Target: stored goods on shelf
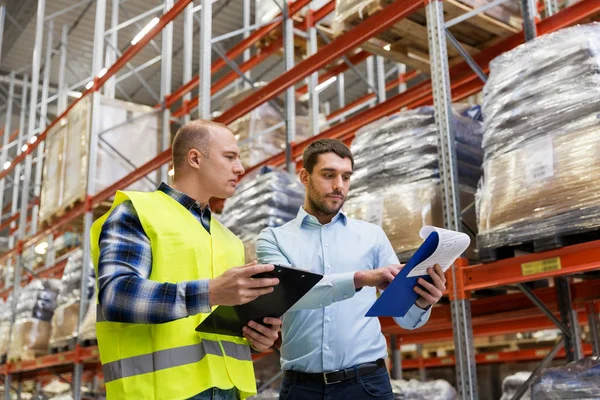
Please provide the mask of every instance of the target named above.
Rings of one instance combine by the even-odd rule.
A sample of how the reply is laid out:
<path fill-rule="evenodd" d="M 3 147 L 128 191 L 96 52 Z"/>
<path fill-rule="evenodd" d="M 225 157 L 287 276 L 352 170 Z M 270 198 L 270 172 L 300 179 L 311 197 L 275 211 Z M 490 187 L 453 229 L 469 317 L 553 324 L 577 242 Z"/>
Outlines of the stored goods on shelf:
<path fill-rule="evenodd" d="M 600 360 L 597 358 L 587 358 L 571 363 L 566 366 L 546 369 L 533 382 L 531 386 L 531 400 L 554 400 L 571 399 L 575 400 L 594 399 L 600 398 Z"/>
<path fill-rule="evenodd" d="M 240 157 L 242 164 L 245 168 L 251 167 L 268 158 L 284 151 L 286 146 L 286 127 L 283 119 L 271 103 L 265 103 L 243 117 L 228 125 L 235 135 L 240 148 Z M 308 116 L 308 109 L 305 102 L 296 101 L 296 142 L 300 142 L 310 137 L 310 120 Z M 246 89 L 233 94 L 224 102 L 223 108 L 228 109 L 257 89 Z M 280 110 L 284 110 L 284 102 L 278 97 L 271 100 Z M 325 117 L 320 114 L 320 127 L 325 126 Z M 256 86 L 265 85 L 260 83 Z"/>
<path fill-rule="evenodd" d="M 44 222 L 49 220 L 53 215 L 61 213 L 78 202 L 85 200 L 89 155 L 91 108 L 91 100 L 89 96 L 77 103 L 65 118 L 52 128 L 48 134 L 40 202 L 40 220 Z M 96 166 L 95 191 L 99 192 L 127 175 L 137 168 L 154 158 L 159 152 L 158 136 L 159 118 L 151 107 L 108 98 L 101 98 L 99 111 L 101 114 Z M 156 173 L 151 173 L 152 181 L 142 179 L 128 188 L 134 190 L 154 190 Z"/>
<path fill-rule="evenodd" d="M 561 238 L 584 235 L 600 230 L 600 121 L 598 112 L 600 108 L 600 24 L 570 28 L 538 38 L 502 55 L 492 62 L 490 76 L 485 88 L 484 114 L 486 119 L 483 146 L 485 151 L 484 176 L 477 197 L 478 222 L 480 235 L 478 240 L 481 253 L 501 248 L 529 244 L 537 251 L 561 246 Z"/>
<path fill-rule="evenodd" d="M 82 342 L 91 341 L 96 339 L 96 331 L 97 303 L 96 305 L 97 291 L 94 289 L 94 293 L 88 305 L 88 309 L 84 318 L 80 332 L 80 341 Z"/>
<path fill-rule="evenodd" d="M 234 196 L 225 201 L 221 222 L 244 241 L 246 252 L 246 258 L 248 262 L 256 258 L 255 247 L 256 236 L 265 228 L 279 226 L 295 218 L 300 207 L 304 201 L 304 188 L 297 177 L 286 172 L 268 167 L 263 167 L 255 173 L 243 178 Z"/>
<path fill-rule="evenodd" d="M 271 0 L 269 1 L 260 1 L 256 2 L 256 12 L 255 10 L 256 21 L 260 24 L 265 24 L 272 20 L 280 14 L 283 6 L 283 0 Z M 330 0 L 313 0 L 311 5 L 315 11 L 326 5 Z M 332 21 L 332 17 L 327 15 L 321 22 L 329 25 Z M 298 13 L 297 15 L 304 18 L 309 7 L 307 6 Z"/>
<path fill-rule="evenodd" d="M 443 226 L 441 191 L 438 166 L 438 135 L 432 107 L 425 107 L 420 109 L 402 112 L 371 125 L 358 132 L 351 147 L 355 158 L 355 169 L 349 195 L 344 210 L 352 217 L 365 220 L 382 226 L 396 252 L 407 258 L 422 242 L 418 232 L 423 225 Z M 462 205 L 466 206 L 471 203 L 479 177 L 482 158 L 481 141 L 481 123 L 458 113 L 469 111 L 457 106 L 453 116 L 455 131 L 455 145 L 457 154 Z M 473 213 L 471 224 L 475 226 Z"/>
<path fill-rule="evenodd" d="M 56 302 L 60 287 L 60 281 L 56 279 L 36 279 L 23 288 L 15 308 L 15 323 L 12 330 L 8 353 L 8 360 L 30 360 L 47 353 L 51 330 L 51 320 L 56 307 Z"/>
<path fill-rule="evenodd" d="M 59 294 L 57 298 L 57 306 L 51 321 L 52 330 L 49 344 L 50 348 L 60 348 L 72 345 L 72 340 L 77 337 L 78 320 L 81 296 L 80 286 L 83 262 L 83 254 L 82 250 L 76 250 L 69 258 L 61 279 L 61 284 Z M 85 297 L 90 300 L 94 291 L 95 281 L 93 273 L 93 267 L 90 265 L 87 270 L 86 289 Z"/>
<path fill-rule="evenodd" d="M 403 380 L 391 380 L 392 388 L 396 399 L 409 400 L 454 400 L 458 399 L 456 391 L 450 384 L 450 383 L 444 380 L 437 380 L 425 382 L 414 380 L 407 381 Z"/>
<path fill-rule="evenodd" d="M 528 380 L 532 372 L 518 372 L 505 378 L 502 384 L 502 396 L 500 400 L 511 400 L 524 383 Z M 521 400 L 531 400 L 529 389 L 521 398 Z"/>
<path fill-rule="evenodd" d="M 8 348 L 10 339 L 11 321 L 12 315 L 13 315 L 11 306 L 12 304 L 12 292 L 5 302 L 4 300 L 0 299 L 0 358 L 6 356 L 8 352 Z"/>

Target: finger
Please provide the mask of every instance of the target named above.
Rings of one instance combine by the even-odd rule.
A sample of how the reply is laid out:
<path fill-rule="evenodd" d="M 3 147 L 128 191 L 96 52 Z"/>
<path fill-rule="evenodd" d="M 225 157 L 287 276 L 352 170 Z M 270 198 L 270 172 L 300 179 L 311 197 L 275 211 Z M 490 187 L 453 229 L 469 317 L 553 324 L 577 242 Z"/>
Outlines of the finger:
<path fill-rule="evenodd" d="M 445 290 L 445 285 L 441 277 L 437 274 L 437 270 L 431 270 L 429 274 L 433 281 L 435 285 L 435 287 L 441 290 Z"/>
<path fill-rule="evenodd" d="M 244 327 L 243 331 L 245 336 L 249 339 L 253 339 L 254 343 L 267 348 L 270 347 L 271 343 L 271 339 L 248 327 Z"/>
<path fill-rule="evenodd" d="M 249 321 L 248 323 L 248 327 L 249 327 L 260 334 L 267 337 L 271 337 L 272 336 L 272 332 L 270 328 L 263 325 L 254 321 Z"/>
<path fill-rule="evenodd" d="M 418 283 L 430 292 L 432 292 L 436 290 L 438 290 L 435 286 L 424 279 L 423 278 L 419 278 Z"/>
<path fill-rule="evenodd" d="M 434 268 L 435 268 L 435 271 L 440 278 L 441 280 L 444 284 L 446 283 L 446 279 L 445 274 L 442 268 L 437 263 Z"/>
<path fill-rule="evenodd" d="M 275 286 L 279 284 L 279 279 L 277 278 L 250 278 L 245 286 L 249 288 L 259 288 L 270 287 Z"/>
<path fill-rule="evenodd" d="M 266 317 L 263 321 L 266 324 L 270 325 L 274 328 L 279 328 L 282 326 L 282 322 L 281 319 L 277 318 Z"/>
<path fill-rule="evenodd" d="M 272 287 L 268 287 L 266 288 L 254 289 L 250 289 L 242 293 L 242 296 L 249 300 L 247 301 L 251 301 L 263 295 L 269 294 L 269 293 L 273 292 L 274 288 Z"/>
<path fill-rule="evenodd" d="M 268 349 L 267 348 L 267 347 L 257 342 L 252 338 L 250 337 L 245 333 L 243 333 L 244 338 L 246 338 L 249 342 L 250 346 L 255 350 L 259 352 L 263 352 Z"/>
<path fill-rule="evenodd" d="M 436 303 L 439 299 L 437 299 L 429 293 L 417 286 L 413 290 L 422 297 L 428 304 L 432 305 Z"/>
<path fill-rule="evenodd" d="M 270 272 L 274 270 L 274 266 L 270 264 L 255 264 L 257 265 L 252 265 L 247 267 L 243 267 L 242 270 L 242 275 L 248 277 L 250 277 L 254 275 L 266 272 Z"/>

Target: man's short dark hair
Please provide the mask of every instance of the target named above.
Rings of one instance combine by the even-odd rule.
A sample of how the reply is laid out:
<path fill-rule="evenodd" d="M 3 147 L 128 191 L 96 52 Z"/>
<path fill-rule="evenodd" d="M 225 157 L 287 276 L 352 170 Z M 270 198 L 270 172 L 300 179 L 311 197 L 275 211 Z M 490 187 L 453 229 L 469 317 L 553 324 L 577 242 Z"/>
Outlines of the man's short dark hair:
<path fill-rule="evenodd" d="M 172 152 L 173 164 L 175 168 L 182 167 L 187 158 L 189 151 L 193 148 L 198 150 L 204 157 L 208 158 L 209 154 L 208 147 L 209 149 L 211 128 L 222 127 L 228 129 L 225 125 L 211 121 L 198 119 L 191 121 L 183 125 L 177 132 L 173 141 L 172 148 Z"/>
<path fill-rule="evenodd" d="M 303 153 L 303 167 L 307 170 L 309 174 L 312 173 L 315 166 L 317 164 L 319 155 L 329 153 L 333 153 L 337 155 L 342 159 L 346 158 L 350 159 L 353 169 L 354 167 L 354 159 L 351 151 L 342 141 L 335 139 L 320 139 L 313 142 L 306 147 Z"/>

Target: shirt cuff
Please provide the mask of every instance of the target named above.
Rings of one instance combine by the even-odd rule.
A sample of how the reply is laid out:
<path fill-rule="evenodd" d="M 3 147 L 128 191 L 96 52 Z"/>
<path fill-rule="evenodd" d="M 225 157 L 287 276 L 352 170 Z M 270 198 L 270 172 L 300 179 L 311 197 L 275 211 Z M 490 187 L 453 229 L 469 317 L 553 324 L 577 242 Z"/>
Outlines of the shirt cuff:
<path fill-rule="evenodd" d="M 185 282 L 185 301 L 188 317 L 202 313 L 208 313 L 212 311 L 209 300 L 209 279 L 204 279 Z"/>
<path fill-rule="evenodd" d="M 339 274 L 329 275 L 334 294 L 334 301 L 336 302 L 345 300 L 353 297 L 356 292 L 355 287 L 354 278 L 355 272 L 350 272 L 348 273 L 343 273 Z"/>
<path fill-rule="evenodd" d="M 415 304 L 412 306 L 404 317 L 393 317 L 397 324 L 406 329 L 415 329 L 420 327 L 425 324 L 428 320 L 431 313 L 431 306 L 426 310 L 421 309 Z"/>

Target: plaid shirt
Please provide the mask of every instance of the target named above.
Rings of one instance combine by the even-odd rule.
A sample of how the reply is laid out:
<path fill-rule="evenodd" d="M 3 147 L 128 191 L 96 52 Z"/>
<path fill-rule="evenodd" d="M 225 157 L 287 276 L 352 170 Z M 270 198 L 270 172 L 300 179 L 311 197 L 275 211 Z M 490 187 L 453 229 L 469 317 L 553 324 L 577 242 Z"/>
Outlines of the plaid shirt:
<path fill-rule="evenodd" d="M 208 288 L 208 279 L 173 283 L 161 283 L 149 280 L 152 266 L 152 254 L 150 241 L 145 233 L 131 201 L 125 201 L 114 209 L 104 224 L 100 236 L 100 256 L 98 270 L 99 301 L 104 317 L 107 321 L 127 323 L 163 323 L 210 311 Z M 190 197 L 162 183 L 158 189 L 176 200 L 192 213 L 209 233 L 211 213 L 209 207 L 202 210 L 201 205 Z"/>

